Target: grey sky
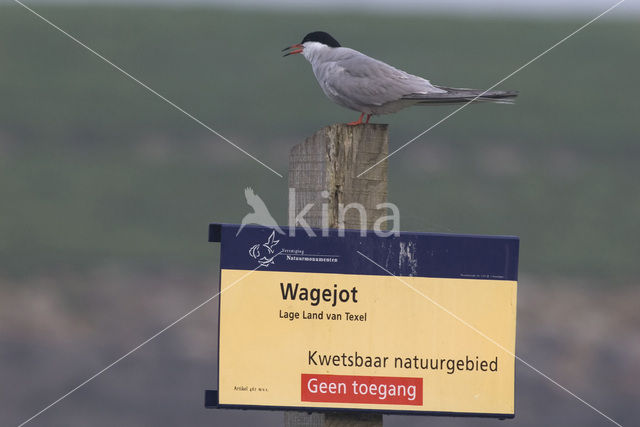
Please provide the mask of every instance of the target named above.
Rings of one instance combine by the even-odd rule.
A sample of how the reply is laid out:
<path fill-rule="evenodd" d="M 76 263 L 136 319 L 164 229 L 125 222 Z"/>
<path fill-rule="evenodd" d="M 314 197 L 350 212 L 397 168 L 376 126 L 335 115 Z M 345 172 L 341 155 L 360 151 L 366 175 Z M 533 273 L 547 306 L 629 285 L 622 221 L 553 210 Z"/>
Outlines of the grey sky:
<path fill-rule="evenodd" d="M 400 12 L 419 11 L 425 12 L 438 11 L 461 13 L 509 14 L 534 14 L 539 15 L 570 14 L 592 14 L 600 12 L 614 4 L 617 0 L 303 0 L 186 0 L 22 0 L 29 4 L 56 3 L 91 4 L 112 3 L 129 4 L 133 3 L 144 4 L 187 5 L 191 4 L 210 5 L 220 5 L 240 7 L 248 7 L 265 9 L 274 8 L 327 10 L 334 9 L 348 9 L 372 11 L 396 11 Z M 611 15 L 618 16 L 625 16 L 630 13 L 636 14 L 640 12 L 640 0 L 627 0 Z M 12 0 L 0 0 L 0 3 L 12 3 Z"/>

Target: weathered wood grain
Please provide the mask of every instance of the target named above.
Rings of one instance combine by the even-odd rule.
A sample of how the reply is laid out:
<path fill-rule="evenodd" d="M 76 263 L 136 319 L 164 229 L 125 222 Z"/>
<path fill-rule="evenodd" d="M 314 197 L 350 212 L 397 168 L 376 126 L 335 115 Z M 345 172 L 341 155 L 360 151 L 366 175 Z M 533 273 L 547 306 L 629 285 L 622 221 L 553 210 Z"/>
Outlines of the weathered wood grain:
<path fill-rule="evenodd" d="M 340 206 L 346 207 L 350 203 L 359 203 L 366 209 L 367 222 L 364 228 L 371 229 L 376 219 L 386 214 L 386 209 L 377 209 L 376 205 L 387 202 L 387 185 L 388 177 L 386 160 L 359 178 L 356 176 L 388 155 L 388 124 L 367 124 L 355 126 L 348 126 L 344 124 L 335 124 L 321 129 L 290 151 L 289 188 L 295 188 L 295 203 L 292 207 L 299 213 L 309 202 L 315 206 L 304 216 L 312 227 L 322 227 L 322 204 L 328 204 L 328 218 L 325 218 L 326 226 L 337 229 L 343 221 L 345 228 L 361 228 L 359 212 L 354 209 L 347 209 L 342 221 L 338 214 Z"/>

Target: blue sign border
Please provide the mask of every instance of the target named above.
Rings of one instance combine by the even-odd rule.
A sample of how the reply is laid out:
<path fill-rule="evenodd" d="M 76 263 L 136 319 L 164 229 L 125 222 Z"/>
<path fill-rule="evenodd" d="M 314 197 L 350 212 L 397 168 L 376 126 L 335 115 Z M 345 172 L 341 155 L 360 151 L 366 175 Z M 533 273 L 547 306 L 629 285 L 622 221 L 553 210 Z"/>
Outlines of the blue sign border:
<path fill-rule="evenodd" d="M 363 237 L 360 230 L 345 230 L 342 238 L 337 230 L 331 228 L 325 238 L 320 229 L 312 229 L 317 237 L 309 236 L 303 228 L 295 228 L 293 234 L 289 227 L 281 227 L 285 234 L 281 234 L 270 228 L 257 226 L 244 226 L 241 230 L 238 224 L 216 224 L 209 226 L 209 242 L 222 242 L 220 268 L 225 269 L 252 270 L 259 266 L 261 258 L 280 254 L 268 265 L 264 265 L 266 270 L 279 271 L 372 275 L 387 275 L 448 278 L 483 279 L 517 281 L 519 249 L 519 238 L 512 236 L 495 236 L 400 232 L 398 236 L 380 237 L 372 231 L 365 231 Z M 361 256 L 358 252 L 380 264 L 384 269 Z M 270 248 L 266 247 L 273 232 Z M 257 246 L 257 250 L 252 255 L 249 251 Z"/>

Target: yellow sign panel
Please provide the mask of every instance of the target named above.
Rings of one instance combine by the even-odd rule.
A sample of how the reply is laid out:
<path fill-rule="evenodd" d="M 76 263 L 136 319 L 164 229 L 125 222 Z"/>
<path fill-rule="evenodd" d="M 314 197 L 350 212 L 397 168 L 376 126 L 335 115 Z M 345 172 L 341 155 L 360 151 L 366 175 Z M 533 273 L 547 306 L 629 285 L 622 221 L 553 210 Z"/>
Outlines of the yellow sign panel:
<path fill-rule="evenodd" d="M 415 277 L 274 271 L 221 269 L 219 359 L 219 405 L 370 409 L 374 410 L 488 414 L 509 416 L 514 414 L 514 368 L 517 282 L 509 280 Z"/>

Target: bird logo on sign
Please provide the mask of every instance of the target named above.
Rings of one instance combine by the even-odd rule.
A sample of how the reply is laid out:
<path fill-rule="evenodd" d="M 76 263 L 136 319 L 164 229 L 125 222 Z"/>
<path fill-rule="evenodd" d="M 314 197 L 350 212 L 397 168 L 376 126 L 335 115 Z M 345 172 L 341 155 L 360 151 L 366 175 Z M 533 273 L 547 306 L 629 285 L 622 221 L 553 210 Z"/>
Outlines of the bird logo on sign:
<path fill-rule="evenodd" d="M 253 258 L 257 260 L 261 267 L 267 267 L 272 264 L 274 264 L 274 260 L 277 255 L 279 255 L 275 253 L 274 247 L 279 243 L 279 240 L 275 240 L 275 229 L 270 235 L 266 242 L 262 244 L 256 244 L 252 246 L 249 250 L 249 255 Z M 267 255 L 261 255 L 266 252 Z"/>

